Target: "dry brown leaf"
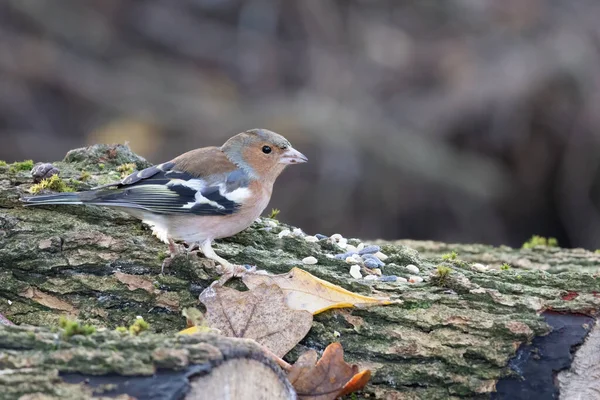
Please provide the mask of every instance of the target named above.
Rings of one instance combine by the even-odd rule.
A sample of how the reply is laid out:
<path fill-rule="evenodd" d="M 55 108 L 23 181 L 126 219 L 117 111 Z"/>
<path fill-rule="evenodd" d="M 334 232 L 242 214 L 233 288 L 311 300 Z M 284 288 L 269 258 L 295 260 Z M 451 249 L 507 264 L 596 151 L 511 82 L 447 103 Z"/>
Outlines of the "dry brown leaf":
<path fill-rule="evenodd" d="M 276 355 L 282 357 L 298 343 L 310 330 L 312 323 L 312 314 L 305 311 L 290 309 L 286 304 L 284 295 L 281 289 L 275 285 L 261 284 L 246 292 L 241 292 L 230 288 L 219 286 L 212 286 L 203 291 L 199 298 L 207 309 L 205 316 L 207 325 L 213 328 L 218 329 L 226 336 L 253 339 L 268 349 Z"/>
<path fill-rule="evenodd" d="M 274 284 L 280 287 L 286 295 L 286 300 L 289 307 L 295 310 L 304 310 L 317 314 L 332 308 L 361 307 L 380 305 L 386 305 L 395 303 L 388 298 L 376 298 L 364 296 L 354 293 L 316 277 L 305 271 L 296 267 L 291 270 L 287 273 L 278 275 L 256 274 L 247 274 L 243 276 L 243 282 L 251 289 L 263 284 Z"/>
<path fill-rule="evenodd" d="M 343 356 L 343 349 L 340 343 L 332 343 L 325 350 L 321 358 L 317 363 L 317 355 L 315 351 L 311 350 L 303 354 L 293 366 L 288 374 L 288 378 L 296 390 L 299 399 L 310 400 L 333 400 L 340 396 L 362 389 L 368 381 L 371 374 L 369 370 L 358 372 L 358 367 L 345 362 Z"/>

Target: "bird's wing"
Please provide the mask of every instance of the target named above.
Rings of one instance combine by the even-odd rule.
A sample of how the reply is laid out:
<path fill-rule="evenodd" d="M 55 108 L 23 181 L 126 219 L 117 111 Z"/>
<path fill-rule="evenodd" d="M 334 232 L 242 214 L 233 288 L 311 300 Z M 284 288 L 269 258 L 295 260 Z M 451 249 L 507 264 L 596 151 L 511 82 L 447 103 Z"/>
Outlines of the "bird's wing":
<path fill-rule="evenodd" d="M 192 151 L 169 162 L 157 165 L 129 175 L 119 182 L 99 187 L 89 192 L 81 193 L 79 197 L 83 203 L 109 206 L 134 208 L 164 214 L 226 215 L 235 213 L 241 206 L 244 200 L 251 195 L 249 187 L 250 179 L 246 173 L 230 162 L 218 148 L 211 147 Z"/>

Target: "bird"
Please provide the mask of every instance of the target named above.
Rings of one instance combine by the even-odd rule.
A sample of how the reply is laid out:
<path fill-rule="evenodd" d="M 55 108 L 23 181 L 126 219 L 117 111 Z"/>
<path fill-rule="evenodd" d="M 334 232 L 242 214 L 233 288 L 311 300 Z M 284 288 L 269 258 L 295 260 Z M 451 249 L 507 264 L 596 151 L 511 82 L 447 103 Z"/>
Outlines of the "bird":
<path fill-rule="evenodd" d="M 23 198 L 24 206 L 53 205 L 93 205 L 120 209 L 149 225 L 154 235 L 168 245 L 170 256 L 163 263 L 161 272 L 179 252 L 176 242 L 183 242 L 191 249 L 199 248 L 205 257 L 216 262 L 220 273 L 231 273 L 236 267 L 215 253 L 212 247 L 213 240 L 232 236 L 249 227 L 262 213 L 269 203 L 273 190 L 274 182 L 288 165 L 308 162 L 307 157 L 293 147 L 282 135 L 266 129 L 250 129 L 232 137 L 219 147 L 204 147 L 189 151 L 167 162 L 149 167 L 138 172 L 134 172 L 121 180 L 81 192 L 43 195 Z"/>

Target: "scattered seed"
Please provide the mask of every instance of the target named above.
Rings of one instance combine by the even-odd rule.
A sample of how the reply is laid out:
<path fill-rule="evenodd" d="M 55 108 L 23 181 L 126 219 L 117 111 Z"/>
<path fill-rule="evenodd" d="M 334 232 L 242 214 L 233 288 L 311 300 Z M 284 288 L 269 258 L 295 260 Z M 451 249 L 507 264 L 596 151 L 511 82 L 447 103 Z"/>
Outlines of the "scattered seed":
<path fill-rule="evenodd" d="M 8 300 L 8 304 L 11 305 L 12 305 L 12 301 L 10 300 Z"/>
<path fill-rule="evenodd" d="M 412 264 L 410 264 L 405 267 L 410 273 L 417 274 L 419 274 L 420 271 L 419 268 Z"/>
<path fill-rule="evenodd" d="M 419 283 L 423 282 L 423 278 L 419 276 L 410 276 L 408 280 L 411 283 Z"/>
<path fill-rule="evenodd" d="M 356 253 L 349 252 L 345 252 L 347 253 L 343 253 L 337 254 L 334 256 L 335 258 L 340 260 L 344 260 L 349 257 L 353 256 Z"/>
<path fill-rule="evenodd" d="M 365 244 L 361 242 L 361 244 L 360 242 L 357 246 L 357 250 L 359 251 L 363 249 L 364 249 L 365 245 Z"/>
<path fill-rule="evenodd" d="M 357 253 L 358 251 L 356 247 L 350 244 L 347 244 L 346 248 L 344 249 L 348 252 L 353 253 Z"/>
<path fill-rule="evenodd" d="M 331 254 L 325 254 L 326 257 L 331 259 L 335 258 L 335 256 Z"/>
<path fill-rule="evenodd" d="M 341 336 L 340 332 L 336 331 L 333 332 L 334 337 L 339 337 Z"/>
<path fill-rule="evenodd" d="M 379 246 L 374 245 L 370 245 L 365 247 L 361 250 L 359 252 L 360 255 L 367 254 L 374 254 L 381 251 L 379 250 L 381 250 Z"/>
<path fill-rule="evenodd" d="M 294 230 L 293 228 L 292 234 L 295 236 L 304 236 L 304 235 L 303 231 L 299 228 L 295 228 Z"/>
<path fill-rule="evenodd" d="M 379 260 L 384 261 L 389 257 L 383 253 L 379 251 L 380 252 L 375 253 L 375 255 Z"/>
<path fill-rule="evenodd" d="M 278 225 L 275 221 L 271 220 L 267 220 L 266 222 L 266 226 L 267 225 L 271 227 L 277 227 Z"/>
<path fill-rule="evenodd" d="M 305 236 L 304 238 L 307 242 L 314 243 L 319 241 L 319 239 L 315 236 Z"/>
<path fill-rule="evenodd" d="M 377 280 L 378 278 L 378 276 L 374 275 L 367 275 L 363 278 L 366 280 Z"/>
<path fill-rule="evenodd" d="M 282 237 L 290 236 L 291 232 L 289 229 L 285 229 L 283 230 L 278 234 L 279 238 L 284 238 Z"/>
<path fill-rule="evenodd" d="M 345 259 L 346 264 L 347 263 L 350 264 L 354 264 L 356 263 L 353 257 L 351 256 L 350 256 Z"/>
<path fill-rule="evenodd" d="M 352 277 L 356 279 L 361 279 L 362 277 L 360 270 L 361 269 L 359 265 L 352 265 L 350 268 L 349 272 Z"/>
<path fill-rule="evenodd" d="M 397 277 L 397 282 L 401 282 L 406 283 L 409 281 L 406 278 L 402 277 Z"/>
<path fill-rule="evenodd" d="M 390 275 L 388 276 L 383 276 L 379 277 L 379 280 L 383 282 L 395 282 L 400 279 L 396 276 L 394 275 Z M 402 278 L 405 282 L 407 280 L 403 278 Z"/>
<path fill-rule="evenodd" d="M 472 268 L 476 269 L 476 270 L 481 272 L 486 271 L 490 268 L 489 267 L 480 263 L 476 263 L 472 265 Z"/>
<path fill-rule="evenodd" d="M 375 268 L 372 270 L 375 275 L 381 276 L 382 274 L 382 272 L 380 268 Z"/>
<path fill-rule="evenodd" d="M 343 237 L 341 234 L 336 234 L 338 233 L 331 235 L 331 239 L 336 240 L 334 241 L 338 241 L 344 238 Z"/>
<path fill-rule="evenodd" d="M 368 259 L 364 260 L 364 266 L 374 269 L 380 266 L 378 262 L 375 260 L 371 259 Z"/>
<path fill-rule="evenodd" d="M 371 254 L 365 254 L 361 256 L 364 261 L 366 266 L 367 261 L 370 261 L 370 265 L 374 266 L 369 268 L 372 268 L 381 267 L 385 266 L 385 262 L 384 264 L 380 259 L 375 256 Z"/>
<path fill-rule="evenodd" d="M 317 233 L 316 235 L 315 233 L 315 237 L 319 239 L 320 240 L 329 238 L 328 237 L 328 236 L 321 234 Z"/>
<path fill-rule="evenodd" d="M 315 257 L 311 256 L 310 256 L 303 259 L 302 258 L 302 263 L 306 265 L 310 265 L 317 264 L 318 261 Z"/>

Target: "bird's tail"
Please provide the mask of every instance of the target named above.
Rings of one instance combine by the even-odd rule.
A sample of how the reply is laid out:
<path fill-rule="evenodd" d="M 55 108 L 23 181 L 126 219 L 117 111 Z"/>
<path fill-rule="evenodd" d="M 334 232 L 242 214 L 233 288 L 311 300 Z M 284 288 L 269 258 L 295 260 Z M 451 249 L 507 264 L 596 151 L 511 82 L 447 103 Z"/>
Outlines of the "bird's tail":
<path fill-rule="evenodd" d="M 70 205 L 84 204 L 79 193 L 62 193 L 58 194 L 44 195 L 39 196 L 27 197 L 21 198 L 21 201 L 25 203 L 24 206 L 47 205 L 59 204 L 62 205 Z"/>

